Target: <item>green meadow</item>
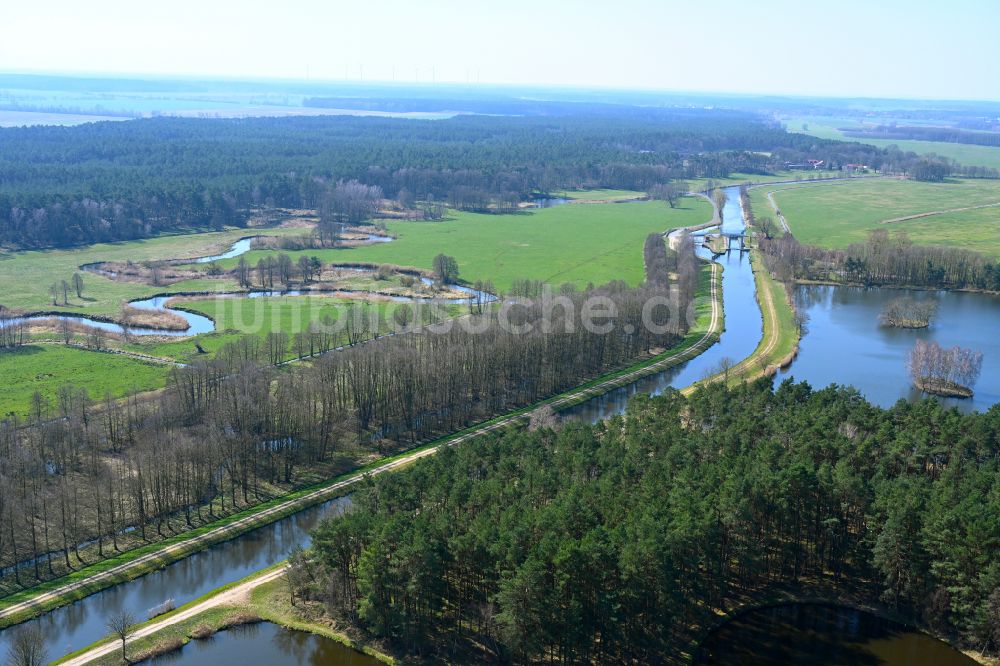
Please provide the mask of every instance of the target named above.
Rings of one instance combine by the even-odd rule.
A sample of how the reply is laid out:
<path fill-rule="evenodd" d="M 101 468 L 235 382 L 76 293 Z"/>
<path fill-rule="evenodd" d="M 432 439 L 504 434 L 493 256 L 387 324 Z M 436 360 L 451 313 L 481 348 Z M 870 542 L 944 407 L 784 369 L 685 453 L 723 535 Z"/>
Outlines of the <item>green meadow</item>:
<path fill-rule="evenodd" d="M 99 399 L 109 393 L 118 398 L 133 390 L 143 391 L 159 388 L 164 385 L 169 366 L 150 363 L 121 355 L 88 351 L 54 344 L 32 344 L 16 349 L 0 350 L 0 373 L 3 389 L 0 393 L 0 419 L 12 412 L 22 418 L 31 411 L 33 393 L 39 392 L 53 407 L 57 404 L 58 389 L 69 383 L 86 390 L 90 398 Z"/>
<path fill-rule="evenodd" d="M 553 193 L 554 197 L 563 198 L 580 201 L 625 201 L 646 196 L 646 193 L 632 190 L 606 189 L 591 189 L 589 190 L 566 190 Z"/>
<path fill-rule="evenodd" d="M 796 238 L 805 243 L 831 247 L 845 247 L 851 243 L 864 241 L 872 229 L 885 229 L 891 232 L 906 231 L 914 242 L 925 244 L 939 244 L 963 247 L 1000 257 L 1000 206 L 972 210 L 948 212 L 955 209 L 1000 203 L 1000 181 L 982 180 L 958 180 L 941 183 L 926 183 L 904 180 L 866 179 L 836 183 L 776 186 L 773 190 L 763 186 L 752 190 L 751 199 L 755 214 L 774 216 L 765 196 L 771 191 Z M 896 218 L 935 212 L 941 213 L 908 220 L 887 222 Z"/>
<path fill-rule="evenodd" d="M 685 198 L 675 210 L 661 202 L 567 205 L 506 215 L 487 215 L 452 212 L 449 219 L 438 222 L 389 222 L 389 230 L 399 237 L 395 242 L 348 249 L 311 250 L 289 254 L 317 255 L 326 262 L 359 262 L 390 263 L 430 269 L 434 255 L 443 252 L 457 257 L 464 280 L 491 279 L 499 289 L 507 289 L 514 279 L 527 278 L 582 285 L 620 279 L 635 285 L 643 280 L 643 241 L 649 233 L 703 223 L 711 218 L 711 206 L 701 198 Z M 163 287 L 119 282 L 84 272 L 85 287 L 82 300 L 71 294 L 69 306 L 52 307 L 47 287 L 55 280 L 69 279 L 81 264 L 102 261 L 141 261 L 202 256 L 221 251 L 249 231 L 238 229 L 215 233 L 191 234 L 65 250 L 19 252 L 0 255 L 0 303 L 15 308 L 62 311 L 83 315 L 116 314 L 124 301 L 160 292 L 211 291 L 235 290 L 237 286 L 229 279 L 190 280 Z M 36 390 L 54 405 L 59 387 L 71 382 L 85 388 L 92 397 L 163 387 L 170 365 L 153 364 L 128 357 L 48 344 L 34 344 L 14 352 L 0 352 L 0 369 L 5 381 L 0 413 L 26 414 Z M 217 332 L 186 339 L 138 339 L 124 346 L 126 350 L 187 363 L 201 355 L 196 344 L 210 356 L 221 347 L 247 333 L 263 337 L 275 330 L 290 336 L 307 329 L 311 321 L 340 320 L 345 309 L 359 305 L 357 300 L 321 295 L 245 299 L 207 297 L 180 301 L 179 306 L 208 316 L 216 322 Z M 376 299 L 364 307 L 386 323 L 400 303 Z M 575 193 L 579 198 L 606 199 L 636 195 L 630 192 L 605 190 Z M 465 307 L 451 304 L 432 315 L 438 318 L 460 315 Z M 370 284 L 350 286 L 384 290 L 389 284 L 369 278 Z M 302 233 L 303 229 L 278 229 L 266 233 Z M 247 259 L 255 263 L 264 251 L 250 252 Z M 346 342 L 346 334 L 339 332 L 339 343 Z M 290 344 L 283 358 L 293 357 Z M 236 259 L 221 263 L 234 266 Z"/>
<path fill-rule="evenodd" d="M 333 321 L 332 331 L 337 337 L 338 344 L 347 343 L 343 316 L 351 308 L 357 308 L 373 321 L 382 322 L 380 329 L 384 332 L 390 328 L 392 314 L 402 304 L 386 300 L 367 301 L 319 295 L 311 296 L 287 296 L 260 298 L 208 298 L 184 301 L 178 304 L 181 308 L 203 314 L 216 322 L 216 331 L 191 338 L 154 342 L 140 342 L 129 345 L 129 349 L 143 353 L 188 363 L 201 355 L 195 347 L 196 343 L 211 356 L 226 343 L 234 341 L 243 335 L 252 334 L 263 338 L 272 332 L 285 332 L 290 338 L 296 333 L 306 331 L 311 322 Z M 439 318 L 455 316 L 464 310 L 460 305 L 445 305 L 436 310 Z M 283 360 L 294 356 L 290 341 Z"/>
<path fill-rule="evenodd" d="M 78 248 L 12 252 L 0 250 L 0 304 L 11 308 L 56 311 L 80 315 L 113 315 L 119 312 L 123 302 L 156 293 L 195 291 L 220 291 L 236 289 L 236 283 L 228 279 L 205 279 L 189 280 L 161 287 L 112 280 L 96 274 L 82 272 L 79 267 L 84 264 L 105 261 L 132 261 L 138 263 L 146 261 L 205 256 L 225 251 L 236 239 L 257 233 L 276 235 L 301 234 L 302 229 L 233 229 L 226 231 L 166 236 L 142 240 L 93 245 Z M 77 298 L 75 293 L 71 294 L 68 306 L 53 306 L 48 290 L 51 283 L 62 280 L 70 281 L 73 272 L 81 272 L 84 282 L 83 298 Z"/>
<path fill-rule="evenodd" d="M 298 254 L 317 255 L 325 262 L 358 262 L 385 263 L 431 269 L 434 256 L 444 253 L 455 257 L 460 267 L 460 277 L 466 281 L 492 280 L 498 289 L 506 290 L 515 279 L 528 278 L 554 283 L 595 284 L 621 278 L 634 286 L 643 279 L 643 241 L 649 233 L 706 222 L 711 218 L 711 205 L 702 199 L 688 197 L 675 209 L 670 209 L 665 202 L 652 201 L 616 204 L 570 204 L 503 215 L 480 214 L 450 211 L 448 219 L 441 221 L 389 221 L 386 226 L 398 239 L 393 242 L 347 249 L 312 250 L 288 253 L 295 259 Z M 246 256 L 254 264 L 264 253 L 255 250 Z"/>

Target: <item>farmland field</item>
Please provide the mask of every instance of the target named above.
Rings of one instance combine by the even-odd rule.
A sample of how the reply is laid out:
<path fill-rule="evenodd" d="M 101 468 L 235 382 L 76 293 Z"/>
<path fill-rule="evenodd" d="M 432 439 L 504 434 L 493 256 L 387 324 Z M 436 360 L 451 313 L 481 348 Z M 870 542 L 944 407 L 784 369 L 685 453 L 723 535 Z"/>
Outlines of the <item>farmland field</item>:
<path fill-rule="evenodd" d="M 102 399 L 107 392 L 118 398 L 133 390 L 149 390 L 164 386 L 169 366 L 150 363 L 121 355 L 96 352 L 58 345 L 31 344 L 17 349 L 0 350 L 0 368 L 3 374 L 4 390 L 0 392 L 0 418 L 12 412 L 21 418 L 30 412 L 34 392 L 39 393 L 54 407 L 58 389 L 71 382 L 75 387 L 85 389 L 92 399 Z"/>
<path fill-rule="evenodd" d="M 891 232 L 906 231 L 914 242 L 925 244 L 942 244 L 968 248 L 994 256 L 1000 256 L 1000 206 L 961 211 L 947 212 L 955 209 L 1000 203 L 1000 182 L 987 180 L 967 180 L 938 183 L 878 179 L 821 184 L 777 186 L 773 189 L 763 187 L 752 190 L 751 199 L 755 214 L 773 216 L 773 211 L 765 197 L 770 191 L 797 239 L 805 243 L 829 247 L 845 247 L 851 243 L 864 241 L 871 229 L 885 229 Z M 888 222 L 901 217 L 938 212 L 942 213 L 906 220 Z"/>
<path fill-rule="evenodd" d="M 700 199 L 685 198 L 679 208 L 671 209 L 663 202 L 642 202 L 619 204 L 565 205 L 505 215 L 450 212 L 447 220 L 431 222 L 396 221 L 388 223 L 388 230 L 398 237 L 394 242 L 347 249 L 309 250 L 306 254 L 319 256 L 324 262 L 362 262 L 385 263 L 431 269 L 434 256 L 443 253 L 454 256 L 459 264 L 462 279 L 469 281 L 491 279 L 500 290 L 508 289 L 514 279 L 527 278 L 557 283 L 571 282 L 580 286 L 620 279 L 634 285 L 643 279 L 643 240 L 649 233 L 706 222 L 712 216 L 710 204 Z M 255 250 L 246 256 L 252 265 L 264 253 Z M 291 252 L 293 260 L 301 253 Z"/>

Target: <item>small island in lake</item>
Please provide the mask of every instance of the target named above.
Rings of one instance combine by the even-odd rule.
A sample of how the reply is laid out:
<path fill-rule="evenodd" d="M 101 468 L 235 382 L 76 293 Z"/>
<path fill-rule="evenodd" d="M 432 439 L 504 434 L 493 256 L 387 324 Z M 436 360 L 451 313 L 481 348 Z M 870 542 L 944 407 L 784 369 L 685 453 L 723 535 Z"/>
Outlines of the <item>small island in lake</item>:
<path fill-rule="evenodd" d="M 937 302 L 930 300 L 919 300 L 906 296 L 889 300 L 885 305 L 879 317 L 880 323 L 885 326 L 899 328 L 927 328 L 937 313 Z"/>
<path fill-rule="evenodd" d="M 938 343 L 918 340 L 910 354 L 908 366 L 914 386 L 926 393 L 946 397 L 969 398 L 973 396 L 972 387 L 979 377 L 982 366 L 982 353 L 956 346 L 948 349 L 942 348 Z"/>

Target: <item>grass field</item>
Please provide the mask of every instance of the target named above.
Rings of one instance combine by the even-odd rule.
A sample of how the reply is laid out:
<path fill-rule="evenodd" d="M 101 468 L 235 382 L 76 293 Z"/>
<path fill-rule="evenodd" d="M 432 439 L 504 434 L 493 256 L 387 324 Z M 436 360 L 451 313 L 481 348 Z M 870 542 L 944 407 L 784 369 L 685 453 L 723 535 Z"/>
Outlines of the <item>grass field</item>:
<path fill-rule="evenodd" d="M 590 190 L 566 190 L 553 193 L 554 197 L 583 201 L 604 201 L 627 200 L 645 196 L 647 193 L 630 190 L 606 189 L 592 189 Z"/>
<path fill-rule="evenodd" d="M 677 209 L 670 209 L 664 202 L 642 202 L 617 204 L 565 205 L 504 215 L 450 212 L 450 219 L 437 222 L 390 221 L 387 226 L 398 239 L 393 242 L 347 249 L 311 250 L 304 253 L 318 256 L 326 262 L 362 262 L 385 263 L 431 269 L 433 257 L 440 253 L 455 256 L 460 268 L 460 277 L 467 281 L 491 279 L 500 290 L 506 290 L 515 279 L 528 278 L 557 283 L 569 282 L 582 286 L 590 282 L 597 284 L 620 278 L 635 286 L 643 279 L 643 242 L 648 233 L 707 222 L 712 216 L 710 204 L 700 199 L 687 197 Z M 263 253 L 255 251 L 246 256 L 254 264 Z M 290 253 L 295 261 L 297 253 Z"/>
<path fill-rule="evenodd" d="M 121 355 L 88 351 L 59 345 L 35 344 L 11 350 L 0 350 L 0 374 L 4 388 L 0 393 L 0 419 L 12 412 L 20 417 L 30 413 L 33 393 L 39 392 L 55 407 L 58 388 L 70 383 L 86 390 L 91 398 L 101 399 L 107 392 L 119 398 L 132 389 L 147 390 L 163 387 L 169 366 L 150 363 Z"/>
<path fill-rule="evenodd" d="M 194 343 L 198 344 L 211 355 L 225 344 L 249 333 L 263 337 L 273 331 L 282 331 L 290 336 L 306 330 L 312 321 L 323 321 L 327 316 L 335 322 L 342 321 L 342 314 L 350 307 L 367 307 L 373 318 L 377 315 L 384 331 L 388 330 L 392 313 L 401 304 L 385 300 L 369 302 L 365 305 L 363 301 L 325 296 L 284 296 L 264 298 L 208 298 L 181 302 L 180 307 L 206 315 L 215 320 L 217 331 L 189 339 L 152 343 L 135 343 L 127 348 L 143 353 L 188 362 L 199 356 Z M 463 306 L 449 305 L 440 309 L 439 316 L 453 316 L 463 311 Z M 334 324 L 340 343 L 346 342 L 346 334 Z M 292 358 L 294 354 L 290 344 L 283 358 Z"/>
<path fill-rule="evenodd" d="M 59 344 L 37 343 L 13 350 L 0 350 L 0 370 L 4 390 L 0 392 L 0 418 L 12 412 L 21 417 L 28 414 L 33 393 L 38 392 L 52 405 L 56 404 L 58 391 L 63 385 L 72 384 L 86 389 L 91 398 L 100 399 L 108 392 L 117 397 L 133 389 L 149 390 L 163 387 L 170 365 L 153 363 L 123 355 L 95 352 Z M 401 304 L 385 300 L 370 302 L 325 296 L 295 296 L 251 299 L 207 298 L 182 302 L 182 307 L 208 316 L 216 322 L 218 331 L 186 339 L 142 340 L 121 346 L 128 351 L 188 363 L 200 356 L 195 345 L 200 345 L 211 357 L 220 347 L 246 334 L 253 334 L 263 337 L 272 331 L 282 331 L 291 336 L 306 329 L 311 321 L 322 321 L 327 317 L 337 322 L 348 307 L 367 307 L 373 320 L 377 316 L 383 332 L 390 330 L 392 313 Z M 453 317 L 466 311 L 463 305 L 443 305 L 434 311 L 436 318 Z M 334 330 L 339 344 L 346 343 L 346 333 L 335 325 Z M 294 357 L 294 350 L 290 341 L 282 360 Z"/>
<path fill-rule="evenodd" d="M 765 196 L 771 192 L 796 238 L 805 243 L 831 247 L 844 247 L 853 242 L 864 241 L 871 229 L 885 229 L 893 232 L 905 230 L 914 242 L 926 244 L 941 244 L 968 248 L 994 256 L 1000 256 L 1000 207 L 944 213 L 908 220 L 884 223 L 899 217 L 995 203 L 1000 203 L 1000 181 L 968 180 L 936 183 L 879 179 L 836 183 L 778 186 L 772 190 L 764 186 L 751 191 L 751 200 L 756 216 L 775 216 Z"/>
<path fill-rule="evenodd" d="M 72 294 L 68 306 L 53 306 L 48 291 L 49 285 L 58 280 L 69 280 L 82 264 L 105 261 L 143 261 L 205 256 L 227 249 L 236 239 L 253 234 L 255 230 L 236 229 L 228 231 L 167 236 L 144 240 L 95 245 L 70 249 L 16 252 L 0 252 L 0 303 L 10 308 L 64 311 L 68 314 L 91 315 L 98 314 L 113 315 L 119 312 L 122 302 L 156 293 L 235 289 L 235 282 L 227 279 L 190 280 L 162 287 L 116 281 L 91 273 L 82 273 L 85 286 L 82 300 Z M 300 234 L 302 229 L 267 229 L 267 235 Z"/>
<path fill-rule="evenodd" d="M 857 141 L 883 148 L 893 144 L 905 151 L 910 151 L 920 154 L 928 154 L 932 153 L 955 160 L 964 166 L 984 166 L 1000 169 L 1000 148 L 994 147 L 944 142 L 909 140 L 860 139 L 847 136 L 837 128 L 858 126 L 857 120 L 847 119 L 840 121 L 835 118 L 818 117 L 784 118 L 789 131 L 804 133 L 821 138 L 849 141 Z M 802 129 L 803 124 L 808 126 L 807 130 Z"/>

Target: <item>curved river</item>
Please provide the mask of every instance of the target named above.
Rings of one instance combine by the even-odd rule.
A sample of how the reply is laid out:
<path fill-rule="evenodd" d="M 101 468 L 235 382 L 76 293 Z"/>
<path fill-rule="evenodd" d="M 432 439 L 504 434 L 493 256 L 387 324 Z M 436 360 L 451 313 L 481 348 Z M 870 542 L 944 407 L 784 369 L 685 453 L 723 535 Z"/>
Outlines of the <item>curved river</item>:
<path fill-rule="evenodd" d="M 129 334 L 139 336 L 155 336 L 184 337 L 210 333 L 215 330 L 215 322 L 204 315 L 170 307 L 165 303 L 178 294 L 160 294 L 128 302 L 133 308 L 150 311 L 166 311 L 184 319 L 188 326 L 182 330 L 173 330 L 136 326 L 128 327 Z M 54 319 L 76 323 L 118 334 L 125 330 L 120 324 L 76 315 L 46 315 L 42 314 L 15 319 L 12 323 L 38 321 Z M 460 285 L 449 285 L 449 288 L 468 295 L 461 298 L 441 299 L 400 296 L 389 296 L 394 302 L 431 302 L 461 304 L 477 299 L 487 302 L 497 300 L 494 295 Z M 308 290 L 260 290 L 245 292 L 207 292 L 197 295 L 207 297 L 219 296 L 252 298 L 308 295 L 314 293 L 321 295 L 325 293 L 334 294 L 337 292 L 312 292 Z M 239 238 L 225 253 L 191 259 L 188 263 L 200 264 L 237 257 L 250 251 L 254 237 Z M 113 277 L 112 273 L 96 268 L 99 264 L 87 264 L 80 268 L 102 275 Z M 392 237 L 370 234 L 368 242 L 390 242 Z M 426 285 L 432 285 L 435 281 L 422 276 L 421 281 Z M 375 269 L 355 268 L 359 272 L 369 272 Z"/>
<path fill-rule="evenodd" d="M 713 258 L 723 266 L 722 287 L 725 328 L 718 343 L 690 361 L 649 376 L 561 412 L 560 416 L 593 423 L 624 412 L 629 399 L 636 394 L 658 395 L 669 387 L 685 387 L 713 373 L 724 358 L 737 362 L 752 354 L 762 336 L 763 319 L 756 298 L 756 288 L 749 254 L 733 251 Z M 721 232 L 731 234 L 739 234 L 745 230 L 745 222 L 739 200 L 739 187 L 725 188 L 727 199 L 723 211 Z M 698 255 L 705 259 L 713 259 L 711 251 L 699 246 Z"/>

